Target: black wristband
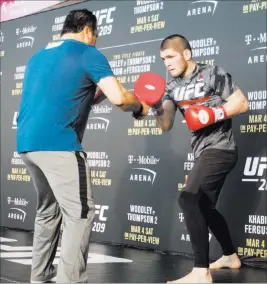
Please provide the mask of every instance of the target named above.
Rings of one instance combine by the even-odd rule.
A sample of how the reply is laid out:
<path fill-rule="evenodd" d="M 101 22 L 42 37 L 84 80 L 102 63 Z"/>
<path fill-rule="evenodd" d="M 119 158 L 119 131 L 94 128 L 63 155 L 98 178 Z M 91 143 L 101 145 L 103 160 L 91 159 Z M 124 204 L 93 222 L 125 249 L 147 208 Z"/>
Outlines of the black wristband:
<path fill-rule="evenodd" d="M 143 105 L 140 103 L 140 108 L 137 112 L 133 112 L 133 117 L 137 119 L 143 116 L 142 113 L 143 109 Z"/>

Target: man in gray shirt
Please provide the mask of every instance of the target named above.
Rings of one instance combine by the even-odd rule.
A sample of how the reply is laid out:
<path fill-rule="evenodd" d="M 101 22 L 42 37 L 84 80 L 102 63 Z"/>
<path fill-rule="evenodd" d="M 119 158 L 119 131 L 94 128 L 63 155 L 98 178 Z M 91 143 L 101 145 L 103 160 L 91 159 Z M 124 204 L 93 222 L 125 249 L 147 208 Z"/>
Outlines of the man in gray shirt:
<path fill-rule="evenodd" d="M 172 80 L 167 84 L 165 93 L 161 101 L 151 107 L 159 125 L 163 131 L 171 131 L 174 122 L 176 109 L 179 109 L 184 117 L 192 134 L 191 144 L 195 160 L 195 164 L 189 175 L 185 186 L 179 197 L 179 204 L 184 213 L 185 220 L 195 256 L 195 264 L 191 273 L 180 279 L 172 282 L 181 283 L 212 283 L 210 269 L 223 267 L 234 268 L 239 268 L 241 264 L 231 240 L 229 230 L 225 219 L 215 208 L 218 197 L 227 176 L 234 167 L 238 159 L 237 148 L 233 135 L 231 117 L 246 112 L 248 108 L 247 100 L 240 89 L 232 80 L 232 76 L 217 66 L 211 66 L 195 62 L 192 58 L 192 51 L 188 40 L 180 35 L 171 35 L 161 42 L 160 53 L 166 67 L 172 76 Z M 223 256 L 214 263 L 209 264 L 209 244 L 208 229 L 210 229 L 222 247 Z"/>

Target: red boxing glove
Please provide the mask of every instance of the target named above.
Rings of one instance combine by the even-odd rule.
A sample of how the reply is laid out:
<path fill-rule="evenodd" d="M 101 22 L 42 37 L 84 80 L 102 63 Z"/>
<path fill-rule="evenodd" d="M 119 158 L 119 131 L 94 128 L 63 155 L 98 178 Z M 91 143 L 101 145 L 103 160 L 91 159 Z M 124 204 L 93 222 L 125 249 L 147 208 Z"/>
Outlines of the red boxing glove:
<path fill-rule="evenodd" d="M 226 112 L 223 106 L 222 106 L 211 108 L 205 106 L 197 105 L 198 106 L 193 106 L 188 108 L 185 112 L 185 119 L 190 130 L 195 131 L 217 122 L 217 121 L 225 119 L 227 116 Z"/>

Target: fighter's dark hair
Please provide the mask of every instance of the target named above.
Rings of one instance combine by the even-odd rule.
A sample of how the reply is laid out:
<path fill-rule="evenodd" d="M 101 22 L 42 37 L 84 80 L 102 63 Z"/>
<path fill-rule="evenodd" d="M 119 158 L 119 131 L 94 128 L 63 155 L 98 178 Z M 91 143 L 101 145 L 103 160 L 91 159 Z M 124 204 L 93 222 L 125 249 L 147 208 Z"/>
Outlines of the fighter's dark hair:
<path fill-rule="evenodd" d="M 191 53 L 192 51 L 189 41 L 183 36 L 179 34 L 174 34 L 167 37 L 162 41 L 160 46 L 160 50 L 163 50 L 169 48 L 171 43 L 177 40 L 179 41 L 179 42 L 182 46 L 183 50 L 188 49 L 189 49 Z"/>
<path fill-rule="evenodd" d="M 86 9 L 80 9 L 78 10 L 74 10 L 70 11 L 66 18 L 64 22 L 62 31 L 61 32 L 61 36 L 67 33 L 78 33 L 80 32 L 87 26 L 92 30 L 93 34 L 97 36 L 97 19 L 95 15 L 90 11 Z"/>

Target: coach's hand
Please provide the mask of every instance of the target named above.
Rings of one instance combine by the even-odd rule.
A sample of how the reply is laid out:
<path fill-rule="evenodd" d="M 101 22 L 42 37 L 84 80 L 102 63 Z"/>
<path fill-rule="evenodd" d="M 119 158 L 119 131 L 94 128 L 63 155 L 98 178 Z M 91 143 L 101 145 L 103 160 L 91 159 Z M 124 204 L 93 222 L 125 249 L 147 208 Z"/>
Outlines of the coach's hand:
<path fill-rule="evenodd" d="M 190 130 L 195 131 L 217 122 L 217 121 L 225 119 L 227 116 L 223 106 L 215 107 L 216 108 L 211 108 L 204 106 L 199 105 L 197 106 L 192 106 L 188 108 L 185 112 L 185 119 Z"/>
<path fill-rule="evenodd" d="M 149 109 L 150 107 L 144 103 L 140 102 L 141 106 L 139 111 L 135 112 L 134 111 L 132 115 L 135 119 L 140 120 L 144 118 L 144 117 L 148 115 Z"/>

